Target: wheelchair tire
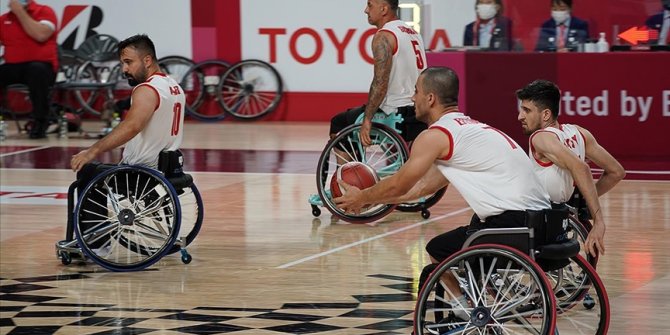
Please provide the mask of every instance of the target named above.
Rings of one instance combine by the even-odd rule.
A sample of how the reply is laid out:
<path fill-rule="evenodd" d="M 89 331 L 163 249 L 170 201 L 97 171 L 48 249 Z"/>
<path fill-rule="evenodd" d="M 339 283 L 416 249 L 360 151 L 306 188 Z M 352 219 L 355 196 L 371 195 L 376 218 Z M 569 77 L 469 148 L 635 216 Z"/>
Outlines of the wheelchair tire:
<path fill-rule="evenodd" d="M 229 114 L 237 119 L 246 120 L 252 120 L 260 118 L 275 110 L 281 100 L 283 92 L 283 85 L 281 77 L 274 67 L 268 63 L 260 60 L 250 59 L 235 64 L 224 73 L 218 87 L 217 92 L 220 96 L 218 100 L 222 108 Z"/>
<path fill-rule="evenodd" d="M 181 217 L 180 232 L 177 238 L 183 238 L 180 245 L 173 245 L 168 254 L 176 253 L 187 246 L 191 244 L 200 231 L 204 217 L 204 211 L 202 198 L 199 191 L 193 183 L 192 185 L 182 190 L 183 192 L 178 195 L 181 207 Z M 184 235 L 182 234 L 188 230 L 188 234 Z"/>
<path fill-rule="evenodd" d="M 220 95 L 218 91 L 223 74 L 231 67 L 228 63 L 218 60 L 208 60 L 196 64 L 189 68 L 184 74 L 181 80 L 180 84 L 186 96 L 186 110 L 188 114 L 201 121 L 217 121 L 223 119 L 226 115 L 218 102 Z"/>
<path fill-rule="evenodd" d="M 185 57 L 172 55 L 174 56 L 166 56 L 159 59 L 158 62 L 160 68 L 162 72 L 166 74 L 173 79 L 178 83 L 181 83 L 185 75 L 190 69 L 194 65 L 193 61 Z"/>
<path fill-rule="evenodd" d="M 84 189 L 80 195 L 73 214 L 76 237 L 80 248 L 85 255 L 104 268 L 114 271 L 133 271 L 146 268 L 161 259 L 174 245 L 180 228 L 181 214 L 179 199 L 172 185 L 157 171 L 139 166 L 119 166 L 105 171 L 94 178 Z"/>
<path fill-rule="evenodd" d="M 570 258 L 570 264 L 561 269 L 546 273 L 553 286 L 556 297 L 558 318 L 557 327 L 561 332 L 568 333 L 591 334 L 607 334 L 610 317 L 610 308 L 607 293 L 603 283 L 593 267 L 580 254 Z"/>
<path fill-rule="evenodd" d="M 357 214 L 347 213 L 336 206 L 330 193 L 330 179 L 340 164 L 347 161 L 359 161 L 369 165 L 376 171 L 378 176 L 382 179 L 395 173 L 408 158 L 408 149 L 403 139 L 399 137 L 395 131 L 384 125 L 373 123 L 370 134 L 373 145 L 366 147 L 361 146 L 359 139 L 360 125 L 354 124 L 344 129 L 328 142 L 319 159 L 317 167 L 316 180 L 318 193 L 324 206 L 334 215 L 345 221 L 353 223 L 366 223 L 378 220 L 392 211 L 397 206 L 385 204 L 372 206 Z"/>
<path fill-rule="evenodd" d="M 117 60 L 113 61 L 109 61 L 103 62 L 109 66 L 99 66 L 95 63 L 91 61 L 87 61 L 77 68 L 73 82 L 69 83 L 72 88 L 74 96 L 80 108 L 78 114 L 86 112 L 94 116 L 100 116 L 105 104 L 114 100 L 114 89 L 117 84 L 119 79 L 122 74 Z"/>
<path fill-rule="evenodd" d="M 435 334 L 482 334 L 506 334 L 511 333 L 554 334 L 556 327 L 556 302 L 551 286 L 542 269 L 528 255 L 508 246 L 493 244 L 482 244 L 461 250 L 443 261 L 431 272 L 418 295 L 414 316 L 414 335 Z M 463 292 L 452 292 L 440 279 L 446 272 L 454 275 Z M 468 306 L 450 306 L 448 302 L 464 294 L 469 302 Z M 464 313 L 470 317 L 462 320 L 456 316 Z"/>

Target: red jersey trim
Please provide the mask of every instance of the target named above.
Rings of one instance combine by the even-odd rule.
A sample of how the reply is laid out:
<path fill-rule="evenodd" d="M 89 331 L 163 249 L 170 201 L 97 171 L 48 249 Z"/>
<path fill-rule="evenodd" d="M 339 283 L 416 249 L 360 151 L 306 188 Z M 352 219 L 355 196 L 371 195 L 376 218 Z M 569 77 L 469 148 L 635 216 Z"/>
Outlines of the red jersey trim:
<path fill-rule="evenodd" d="M 149 82 L 153 76 L 167 77 L 168 76 L 164 73 L 160 72 L 157 72 L 153 74 L 144 82 Z"/>
<path fill-rule="evenodd" d="M 585 137 L 579 128 L 575 127 L 580 135 L 581 135 L 583 142 L 585 149 L 586 147 L 586 141 Z"/>
<path fill-rule="evenodd" d="M 135 89 L 140 88 L 138 87 L 144 86 L 148 87 L 152 89 L 156 95 L 158 99 L 158 102 L 154 110 L 154 112 L 159 109 L 161 102 L 160 95 L 155 87 L 151 86 L 146 82 L 144 83 L 142 83 L 136 86 Z"/>
<path fill-rule="evenodd" d="M 392 34 L 394 38 L 396 43 L 394 48 L 393 55 L 396 55 L 398 51 L 398 39 L 394 32 L 390 30 L 386 29 L 380 29 L 379 32 L 384 31 L 388 32 Z"/>
<path fill-rule="evenodd" d="M 437 126 L 433 125 L 435 126 L 430 126 L 429 129 L 436 129 L 441 131 L 448 136 L 450 142 L 450 146 L 448 154 L 440 159 L 441 160 L 448 161 L 453 156 L 454 148 L 454 144 L 453 137 L 449 130 L 440 126 Z"/>
<path fill-rule="evenodd" d="M 532 140 L 535 135 L 541 132 L 546 132 L 550 133 L 554 135 L 558 138 L 558 135 L 550 131 L 542 130 L 538 130 L 531 135 L 529 140 L 529 144 L 532 158 L 536 161 L 537 164 L 543 167 L 549 167 L 553 165 L 553 162 L 549 161 L 550 162 L 543 162 L 537 159 L 534 154 L 535 153 L 535 149 L 533 143 L 532 145 Z"/>

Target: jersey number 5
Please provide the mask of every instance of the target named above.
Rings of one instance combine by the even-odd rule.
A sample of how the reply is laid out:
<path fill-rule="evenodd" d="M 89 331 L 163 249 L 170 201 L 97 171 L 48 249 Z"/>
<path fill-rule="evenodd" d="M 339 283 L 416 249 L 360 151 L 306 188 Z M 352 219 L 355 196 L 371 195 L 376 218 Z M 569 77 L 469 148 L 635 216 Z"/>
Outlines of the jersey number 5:
<path fill-rule="evenodd" d="M 171 136 L 175 136 L 179 133 L 182 108 L 181 103 L 175 103 L 173 107 L 173 118 L 171 132 Z"/>
<path fill-rule="evenodd" d="M 417 61 L 417 68 L 419 69 L 423 69 L 424 67 L 424 60 L 419 46 L 419 42 L 417 41 L 411 41 L 416 57 Z"/>

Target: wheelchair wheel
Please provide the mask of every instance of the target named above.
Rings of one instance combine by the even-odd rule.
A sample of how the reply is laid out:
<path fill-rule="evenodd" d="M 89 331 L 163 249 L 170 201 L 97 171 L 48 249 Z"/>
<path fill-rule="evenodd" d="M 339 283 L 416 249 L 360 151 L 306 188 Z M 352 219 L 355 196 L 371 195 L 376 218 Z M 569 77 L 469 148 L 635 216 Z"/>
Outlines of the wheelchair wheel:
<path fill-rule="evenodd" d="M 185 75 L 190 68 L 194 65 L 193 61 L 185 57 L 179 56 L 167 56 L 159 59 L 158 62 L 160 68 L 162 72 L 173 78 L 176 82 L 181 83 Z"/>
<path fill-rule="evenodd" d="M 399 137 L 395 131 L 384 125 L 373 123 L 370 134 L 373 144 L 367 147 L 363 146 L 359 140 L 360 125 L 352 125 L 339 132 L 336 137 L 330 140 L 323 151 L 318 161 L 316 181 L 318 193 L 325 207 L 334 215 L 345 221 L 355 223 L 365 223 L 377 220 L 385 216 L 394 209 L 395 205 L 384 204 L 371 206 L 357 214 L 347 213 L 336 206 L 330 193 L 330 180 L 339 165 L 349 161 L 357 161 L 362 162 L 372 167 L 380 178 L 383 179 L 395 173 L 408 158 L 408 150 L 403 139 Z"/>
<path fill-rule="evenodd" d="M 564 268 L 546 273 L 554 288 L 556 297 L 558 318 L 557 327 L 563 333 L 596 334 L 606 334 L 608 330 L 610 314 L 609 300 L 604 285 L 594 269 L 580 254 L 571 258 L 569 264 Z"/>
<path fill-rule="evenodd" d="M 428 212 L 428 209 L 436 204 L 443 197 L 446 192 L 446 187 L 439 190 L 435 193 L 416 202 L 410 203 L 406 203 L 398 204 L 396 209 L 402 212 L 420 212 L 424 213 Z M 423 218 L 428 219 L 428 216 Z"/>
<path fill-rule="evenodd" d="M 79 196 L 79 200 L 74 211 L 74 222 L 77 241 L 84 254 L 98 264 L 112 271 L 131 271 L 146 268 L 162 258 L 172 247 L 177 237 L 180 227 L 181 213 L 180 202 L 173 187 L 158 171 L 138 166 L 121 166 L 105 171 L 93 179 Z"/>
<path fill-rule="evenodd" d="M 225 62 L 217 60 L 209 60 L 203 62 L 197 63 L 185 72 L 181 80 L 180 85 L 184 91 L 186 96 L 186 110 L 188 114 L 202 121 L 216 121 L 224 118 L 225 114 L 219 103 L 220 95 L 217 91 L 223 74 L 230 68 L 229 64 Z"/>
<path fill-rule="evenodd" d="M 277 106 L 282 96 L 283 88 L 281 77 L 274 67 L 264 61 L 256 60 L 245 60 L 230 67 L 223 75 L 217 91 L 221 96 L 218 101 L 223 109 L 231 115 L 239 119 L 248 120 L 256 119 L 264 116 L 273 111 Z"/>
<path fill-rule="evenodd" d="M 483 244 L 461 250 L 439 264 L 432 272 L 419 292 L 414 317 L 414 334 L 516 334 L 520 333 L 541 334 L 554 334 L 556 318 L 555 300 L 550 284 L 541 268 L 525 254 L 513 248 L 501 245 Z M 452 274 L 461 288 L 461 292 L 453 292 L 443 282 L 441 277 L 446 274 Z M 461 303 L 452 307 L 449 302 L 463 295 L 470 302 L 464 307 Z"/>
<path fill-rule="evenodd" d="M 118 67 L 118 61 L 95 62 L 87 61 L 78 68 L 73 82 L 69 84 L 73 87 L 73 93 L 80 107 L 79 113 L 86 112 L 96 116 L 100 115 L 104 104 L 108 101 L 112 101 L 114 96 L 113 90 L 117 83 L 120 75 L 120 71 Z"/>
<path fill-rule="evenodd" d="M 12 84 L 5 88 L 4 96 L 2 97 L 3 101 L 3 105 L 1 107 L 7 108 L 9 113 L 16 117 L 17 116 L 25 116 L 30 115 L 32 109 L 32 103 L 29 97 L 29 92 L 28 87 L 22 84 Z"/>
<path fill-rule="evenodd" d="M 182 193 L 178 195 L 181 208 L 181 218 L 180 231 L 177 237 L 181 240 L 181 245 L 175 245 L 170 249 L 169 254 L 175 253 L 189 245 L 195 238 L 199 232 L 203 221 L 204 211 L 202 199 L 199 191 L 193 183 L 190 187 L 185 188 L 177 193 Z"/>

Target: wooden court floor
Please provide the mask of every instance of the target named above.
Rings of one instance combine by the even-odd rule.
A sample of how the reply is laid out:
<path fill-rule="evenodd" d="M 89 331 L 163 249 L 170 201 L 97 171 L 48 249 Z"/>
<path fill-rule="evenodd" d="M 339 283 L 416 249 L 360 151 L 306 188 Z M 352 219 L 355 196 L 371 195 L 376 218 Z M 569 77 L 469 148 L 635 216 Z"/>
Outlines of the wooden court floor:
<path fill-rule="evenodd" d="M 46 140 L 30 141 L 23 135 L 11 134 L 9 139 L 0 143 L 0 334 L 314 334 L 410 334 L 419 272 L 429 261 L 423 248 L 431 237 L 468 222 L 471 212 L 456 190 L 450 189 L 440 203 L 431 209 L 433 215 L 425 221 L 416 213 L 395 213 L 372 225 L 347 224 L 333 219 L 327 211 L 314 219 L 306 199 L 315 191 L 314 171 L 319 153 L 326 142 L 327 124 L 231 123 L 213 124 L 187 123 L 184 146 L 186 163 L 204 199 L 205 224 L 189 250 L 194 261 L 185 266 L 176 255 L 168 256 L 143 272 L 112 273 L 92 263 L 63 265 L 56 259 L 54 244 L 64 236 L 66 220 L 65 192 L 75 175 L 68 168 L 69 157 L 93 141 L 74 137 L 59 139 L 53 134 Z M 607 224 L 606 251 L 597 268 L 608 290 L 612 313 L 610 334 L 666 334 L 670 305 L 670 182 L 625 180 L 601 199 Z M 102 160 L 117 160 L 120 152 L 112 152 Z"/>

